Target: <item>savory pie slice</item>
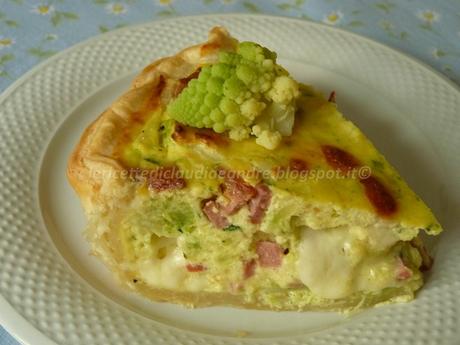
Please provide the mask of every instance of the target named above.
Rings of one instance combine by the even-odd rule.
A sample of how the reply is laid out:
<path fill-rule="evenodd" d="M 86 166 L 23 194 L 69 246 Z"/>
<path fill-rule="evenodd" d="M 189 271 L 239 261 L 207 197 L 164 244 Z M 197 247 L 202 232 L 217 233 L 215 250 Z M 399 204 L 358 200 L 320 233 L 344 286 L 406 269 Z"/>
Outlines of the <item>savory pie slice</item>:
<path fill-rule="evenodd" d="M 276 61 L 276 54 L 254 43 L 235 41 L 223 28 L 213 28 L 206 43 L 187 48 L 174 56 L 159 60 L 146 67 L 134 81 L 130 89 L 106 110 L 85 132 L 70 159 L 68 167 L 69 180 L 81 199 L 88 218 L 87 235 L 95 254 L 104 260 L 126 286 L 155 300 L 174 302 L 190 306 L 227 305 L 276 310 L 347 310 L 371 306 L 382 303 L 411 300 L 423 283 L 422 271 L 431 267 L 431 260 L 419 237 L 420 230 L 434 236 L 441 232 L 441 227 L 429 209 L 355 125 L 340 114 L 332 97 L 328 100 L 310 87 L 298 84 Z"/>

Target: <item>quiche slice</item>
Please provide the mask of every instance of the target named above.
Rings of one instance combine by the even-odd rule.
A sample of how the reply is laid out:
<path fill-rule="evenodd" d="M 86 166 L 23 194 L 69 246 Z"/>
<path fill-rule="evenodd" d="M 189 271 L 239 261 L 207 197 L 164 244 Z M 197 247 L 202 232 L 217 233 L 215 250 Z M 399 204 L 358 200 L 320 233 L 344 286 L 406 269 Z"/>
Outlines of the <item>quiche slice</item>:
<path fill-rule="evenodd" d="M 110 267 L 124 285 L 154 300 L 178 303 L 191 307 L 226 305 L 273 310 L 331 310 L 344 311 L 393 302 L 410 301 L 423 283 L 422 271 L 430 268 L 431 260 L 419 236 L 421 231 L 437 236 L 442 228 L 430 210 L 358 128 L 339 112 L 333 98 L 326 99 L 311 87 L 297 83 L 276 61 L 276 54 L 256 43 L 235 41 L 222 27 L 211 29 L 208 41 L 152 63 L 137 76 L 129 89 L 87 128 L 69 161 L 67 174 L 70 182 L 81 199 L 88 221 L 86 234 L 94 253 Z"/>

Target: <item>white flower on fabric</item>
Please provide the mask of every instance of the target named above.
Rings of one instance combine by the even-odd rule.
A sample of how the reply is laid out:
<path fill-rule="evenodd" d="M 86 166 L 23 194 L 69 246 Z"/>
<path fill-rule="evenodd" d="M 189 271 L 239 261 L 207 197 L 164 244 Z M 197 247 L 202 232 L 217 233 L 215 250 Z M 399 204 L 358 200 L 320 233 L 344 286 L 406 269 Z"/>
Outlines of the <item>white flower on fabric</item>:
<path fill-rule="evenodd" d="M 39 4 L 32 8 L 31 12 L 34 13 L 41 15 L 48 15 L 52 14 L 55 10 L 53 6 L 51 5 Z"/>
<path fill-rule="evenodd" d="M 164 6 L 168 6 L 172 4 L 173 2 L 173 0 L 157 0 L 156 2 L 160 5 Z"/>
<path fill-rule="evenodd" d="M 10 38 L 2 37 L 0 35 L 0 50 L 4 48 L 5 48 L 9 47 L 15 43 L 14 39 Z"/>
<path fill-rule="evenodd" d="M 121 15 L 127 12 L 127 5 L 126 5 L 119 3 L 111 3 L 107 5 L 106 6 L 106 11 L 111 14 L 117 15 Z"/>
<path fill-rule="evenodd" d="M 342 12 L 338 10 L 334 11 L 333 11 L 328 14 L 324 16 L 322 21 L 327 24 L 331 25 L 335 25 L 341 21 L 344 16 Z"/>
<path fill-rule="evenodd" d="M 429 24 L 439 21 L 439 20 L 441 16 L 440 14 L 432 10 L 419 10 L 417 13 L 417 17 L 425 22 Z"/>

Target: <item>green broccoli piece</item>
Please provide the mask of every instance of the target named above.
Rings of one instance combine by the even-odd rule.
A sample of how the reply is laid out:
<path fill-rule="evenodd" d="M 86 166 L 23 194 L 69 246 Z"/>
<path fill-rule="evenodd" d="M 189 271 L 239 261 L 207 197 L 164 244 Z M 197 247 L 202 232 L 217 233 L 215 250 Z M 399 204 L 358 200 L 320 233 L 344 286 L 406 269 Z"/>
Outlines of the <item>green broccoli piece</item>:
<path fill-rule="evenodd" d="M 253 42 L 240 42 L 235 52 L 220 52 L 217 63 L 204 66 L 196 79 L 191 80 L 187 86 L 174 101 L 169 104 L 167 111 L 172 118 L 181 123 L 198 128 L 211 128 L 218 133 L 228 131 L 230 139 L 237 140 L 243 140 L 254 134 L 257 143 L 269 149 L 274 149 L 281 140 L 282 135 L 291 135 L 294 120 L 295 102 L 299 94 L 299 86 L 282 67 L 276 64 L 276 53 Z"/>

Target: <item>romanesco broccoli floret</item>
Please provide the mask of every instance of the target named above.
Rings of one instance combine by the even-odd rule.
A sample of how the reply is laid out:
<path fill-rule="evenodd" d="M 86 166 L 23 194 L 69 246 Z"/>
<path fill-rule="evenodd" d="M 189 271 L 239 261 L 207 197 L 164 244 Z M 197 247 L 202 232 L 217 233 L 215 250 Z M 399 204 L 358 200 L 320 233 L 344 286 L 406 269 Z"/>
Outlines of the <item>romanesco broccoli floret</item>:
<path fill-rule="evenodd" d="M 295 102 L 299 94 L 299 84 L 289 76 L 286 70 L 276 64 L 276 53 L 253 42 L 240 42 L 235 52 L 221 52 L 217 63 L 210 65 L 204 66 L 196 79 L 191 80 L 187 86 L 174 101 L 170 103 L 167 110 L 170 116 L 177 121 L 193 127 L 204 128 L 211 128 L 218 133 L 228 131 L 230 138 L 234 140 L 243 140 L 254 134 L 257 143 L 269 149 L 273 149 L 280 143 L 282 136 L 291 135 L 294 120 Z"/>

